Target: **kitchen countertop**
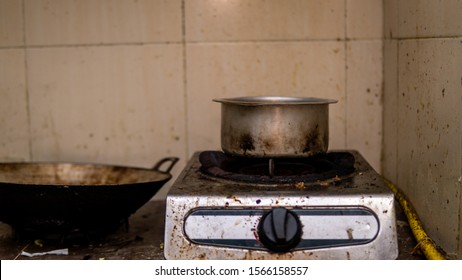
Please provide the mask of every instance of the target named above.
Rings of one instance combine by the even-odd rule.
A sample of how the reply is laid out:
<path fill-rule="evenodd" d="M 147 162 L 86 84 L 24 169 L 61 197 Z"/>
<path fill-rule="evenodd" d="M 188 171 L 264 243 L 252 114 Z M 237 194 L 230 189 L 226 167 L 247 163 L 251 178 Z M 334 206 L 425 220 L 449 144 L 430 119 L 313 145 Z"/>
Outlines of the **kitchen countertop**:
<path fill-rule="evenodd" d="M 31 240 L 16 238 L 10 226 L 0 223 L 0 259 L 4 260 L 23 259 L 58 260 L 105 259 L 128 260 L 151 259 L 164 259 L 163 252 L 164 223 L 165 201 L 156 201 L 154 200 L 147 203 L 134 214 L 129 220 L 129 227 L 122 227 L 112 234 L 97 241 L 89 241 L 84 243 L 68 244 L 52 243 L 45 241 L 29 239 Z M 405 217 L 400 207 L 397 205 L 397 218 L 399 253 L 398 259 L 424 259 L 422 255 L 413 253 L 416 243 Z M 54 250 L 68 248 L 68 255 L 47 255 L 32 257 L 22 256 L 20 252 L 24 251 L 30 253 L 48 252 Z"/>

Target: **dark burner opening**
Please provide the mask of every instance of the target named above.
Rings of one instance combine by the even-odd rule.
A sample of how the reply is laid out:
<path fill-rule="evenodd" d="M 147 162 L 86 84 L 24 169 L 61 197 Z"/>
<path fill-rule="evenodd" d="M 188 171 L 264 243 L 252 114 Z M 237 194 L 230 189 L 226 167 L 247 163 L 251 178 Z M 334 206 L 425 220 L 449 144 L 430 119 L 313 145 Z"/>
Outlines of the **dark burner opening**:
<path fill-rule="evenodd" d="M 353 173 L 355 160 L 353 155 L 347 152 L 333 152 L 317 155 L 307 158 L 278 158 L 272 159 L 272 164 L 269 159 L 259 158 L 252 158 L 234 157 L 218 151 L 205 151 L 200 154 L 199 159 L 201 166 L 200 170 L 204 173 L 215 177 L 232 180 L 253 183 L 283 183 L 312 182 L 334 178 L 337 176 L 342 176 Z"/>

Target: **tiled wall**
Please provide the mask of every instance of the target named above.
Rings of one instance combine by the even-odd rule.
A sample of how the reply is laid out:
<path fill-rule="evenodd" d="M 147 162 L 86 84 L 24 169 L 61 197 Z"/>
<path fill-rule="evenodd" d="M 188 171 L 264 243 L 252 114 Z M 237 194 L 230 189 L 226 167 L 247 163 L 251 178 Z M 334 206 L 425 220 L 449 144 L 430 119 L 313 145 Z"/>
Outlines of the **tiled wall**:
<path fill-rule="evenodd" d="M 383 172 L 399 186 L 410 198 L 420 216 L 429 235 L 447 252 L 462 259 L 462 239 L 461 235 L 462 213 L 461 183 L 462 179 L 462 22 L 462 0 L 435 1 L 429 0 L 384 0 L 385 25 L 384 32 L 384 79 L 385 83 L 384 104 L 384 143 Z"/>
<path fill-rule="evenodd" d="M 312 96 L 334 98 L 340 102 L 330 107 L 330 149 L 359 149 L 377 170 L 381 169 L 382 123 L 382 0 L 96 0 L 0 0 L 0 161 L 84 161 L 149 167 L 164 156 L 179 156 L 182 160 L 174 170 L 176 176 L 194 151 L 205 149 L 220 149 L 220 104 L 212 102 L 212 98 L 252 95 Z M 166 189 L 158 196 L 165 195 Z"/>

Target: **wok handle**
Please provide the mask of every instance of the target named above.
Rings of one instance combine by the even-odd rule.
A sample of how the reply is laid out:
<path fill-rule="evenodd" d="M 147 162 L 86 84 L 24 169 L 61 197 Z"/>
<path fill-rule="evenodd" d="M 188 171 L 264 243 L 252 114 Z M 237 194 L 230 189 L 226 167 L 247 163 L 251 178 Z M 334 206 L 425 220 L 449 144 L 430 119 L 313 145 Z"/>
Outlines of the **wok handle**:
<path fill-rule="evenodd" d="M 179 158 L 175 157 L 167 157 L 158 161 L 152 169 L 156 171 L 158 171 L 166 173 L 170 173 L 171 170 L 174 166 L 179 160 Z M 165 163 L 169 162 L 169 164 L 165 170 L 160 170 L 161 166 L 165 164 Z"/>

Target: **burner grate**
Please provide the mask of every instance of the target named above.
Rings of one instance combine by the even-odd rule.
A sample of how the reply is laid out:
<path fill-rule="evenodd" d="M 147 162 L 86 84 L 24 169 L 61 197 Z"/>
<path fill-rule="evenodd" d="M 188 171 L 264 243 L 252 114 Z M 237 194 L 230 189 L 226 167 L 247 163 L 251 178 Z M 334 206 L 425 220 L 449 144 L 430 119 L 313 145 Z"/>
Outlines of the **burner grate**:
<path fill-rule="evenodd" d="M 218 151 L 204 151 L 199 156 L 199 160 L 201 164 L 201 172 L 214 177 L 250 183 L 261 183 L 265 184 L 282 183 L 292 183 L 303 182 L 307 183 L 330 179 L 339 176 L 347 175 L 353 172 L 355 160 L 353 155 L 347 152 L 333 152 L 318 155 L 307 158 L 277 158 L 273 159 L 255 158 L 234 157 Z"/>

